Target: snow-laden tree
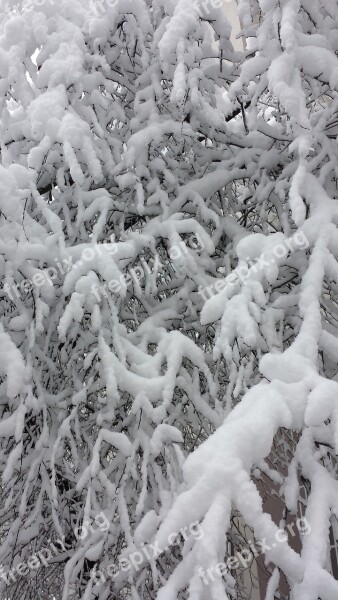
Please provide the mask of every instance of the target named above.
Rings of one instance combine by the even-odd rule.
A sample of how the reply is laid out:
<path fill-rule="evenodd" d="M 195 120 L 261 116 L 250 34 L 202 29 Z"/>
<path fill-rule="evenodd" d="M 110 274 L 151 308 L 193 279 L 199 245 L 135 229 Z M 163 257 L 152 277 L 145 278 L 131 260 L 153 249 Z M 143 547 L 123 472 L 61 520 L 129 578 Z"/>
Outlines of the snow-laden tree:
<path fill-rule="evenodd" d="M 238 137 L 246 149 L 237 151 L 237 160 L 243 160 L 247 174 L 242 186 L 236 183 L 237 205 L 236 217 L 249 234 L 233 240 L 226 250 L 227 256 L 237 256 L 240 271 L 246 273 L 244 283 L 228 285 L 203 306 L 200 324 L 214 329 L 213 361 L 225 360 L 229 375 L 226 395 L 229 403 L 244 392 L 245 396 L 215 433 L 187 458 L 183 468 L 185 486 L 161 526 L 157 538 L 160 546 L 169 533 L 187 522 L 187 518 L 201 521 L 205 536 L 188 548 L 184 557 L 158 595 L 159 600 L 175 600 L 188 585 L 187 597 L 200 600 L 226 598 L 226 584 L 220 577 L 206 587 L 200 577 L 198 566 L 205 570 L 224 560 L 227 549 L 224 533 L 229 529 L 232 511 L 237 510 L 252 529 L 257 541 L 264 539 L 269 547 L 265 557 L 274 569 L 265 598 L 273 599 L 278 589 L 280 572 L 286 576 L 292 600 L 331 600 L 337 596 L 338 584 L 331 574 L 330 543 L 336 535 L 337 503 L 336 459 L 337 439 L 337 342 L 337 123 L 338 80 L 337 39 L 338 11 L 335 2 L 266 0 L 258 3 L 242 0 L 239 5 L 249 53 L 227 94 L 228 102 L 240 101 L 245 104 L 246 137 L 237 129 Z M 276 531 L 284 523 L 275 523 L 263 507 L 261 489 L 266 474 L 277 485 L 278 495 L 285 502 L 284 519 L 287 511 L 296 514 L 300 485 L 305 483 L 307 499 L 305 515 L 312 531 L 302 539 L 301 555 L 297 554 L 288 542 L 276 544 Z M 283 254 L 277 247 L 287 242 L 292 251 Z M 275 457 L 274 471 L 266 460 L 270 455 Z M 228 189 L 219 191 L 228 200 Z"/>
<path fill-rule="evenodd" d="M 198 323 L 203 300 L 197 289 L 204 286 L 206 269 L 215 276 L 222 257 L 215 258 L 215 246 L 228 229 L 237 231 L 236 220 L 224 216 L 223 197 L 212 194 L 246 172 L 237 168 L 232 173 L 219 169 L 221 181 L 213 183 L 213 170 L 226 155 L 234 166 L 235 156 L 228 143 L 223 116 L 216 110 L 236 59 L 229 41 L 230 27 L 218 8 L 210 23 L 187 5 L 174 6 L 124 0 L 102 11 L 78 2 L 49 2 L 4 13 L 1 34 L 1 200 L 2 262 L 1 401 L 2 535 L 1 560 L 5 573 L 50 543 L 63 541 L 49 571 L 56 594 L 61 571 L 65 576 L 63 599 L 73 594 L 96 597 L 96 581 L 88 578 L 91 570 L 118 561 L 122 549 L 147 539 L 156 531 L 160 517 L 169 510 L 182 479 L 180 469 L 185 455 L 223 421 L 223 408 L 216 383 L 225 379 L 220 362 L 216 370 L 208 349 L 210 334 Z M 38 570 L 27 577 L 8 577 L 11 599 L 47 594 Z M 111 524 L 108 533 L 97 529 L 79 541 L 74 532 L 103 511 Z M 134 589 L 154 597 L 157 576 L 146 565 Z M 130 588 L 130 573 L 121 573 L 117 579 L 109 579 L 99 590 L 100 598 L 109 598 L 111 589 Z M 217 61 L 217 38 L 223 33 L 220 50 L 226 63 Z M 162 568 L 172 570 L 177 559 L 174 554 Z M 220 139 L 216 146 L 211 140 L 217 128 Z"/>
<path fill-rule="evenodd" d="M 52 543 L 59 550 L 44 569 L 12 578 L 4 589 L 11 600 L 37 598 L 165 600 L 223 600 L 246 595 L 237 573 L 224 573 L 206 585 L 199 573 L 225 560 L 233 534 L 231 522 L 239 514 L 258 541 L 265 537 L 271 547 L 278 528 L 262 504 L 263 488 L 273 481 L 272 492 L 284 502 L 286 511 L 296 514 L 300 483 L 307 487 L 306 517 L 311 527 L 300 556 L 285 542 L 266 552 L 272 574 L 267 599 L 272 600 L 283 572 L 294 600 L 335 599 L 338 586 L 330 574 L 328 546 L 337 513 L 335 472 L 336 426 L 337 303 L 336 123 L 338 72 L 338 11 L 333 0 L 239 0 L 239 8 L 246 44 L 244 53 L 233 52 L 225 3 L 182 0 L 53 1 L 27 2 L 3 11 L 0 36 L 1 142 L 0 202 L 1 252 L 1 497 L 1 562 L 5 573 Z M 182 535 L 168 551 L 143 553 L 141 565 L 123 570 L 123 560 L 150 544 L 164 551 L 170 535 L 194 522 L 200 522 L 204 536 Z M 101 514 L 110 522 L 109 528 L 99 527 L 94 518 Z"/>

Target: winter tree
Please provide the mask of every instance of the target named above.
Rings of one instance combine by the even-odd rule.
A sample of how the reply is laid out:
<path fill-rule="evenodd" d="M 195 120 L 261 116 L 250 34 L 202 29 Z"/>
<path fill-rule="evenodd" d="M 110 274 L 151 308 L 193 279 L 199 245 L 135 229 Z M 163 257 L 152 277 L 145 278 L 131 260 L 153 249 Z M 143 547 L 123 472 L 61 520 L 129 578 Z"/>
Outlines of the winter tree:
<path fill-rule="evenodd" d="M 338 535 L 336 456 L 338 450 L 337 371 L 338 268 L 337 207 L 338 9 L 334 0 L 238 0 L 243 51 L 233 50 L 226 0 L 35 0 L 1 4 L 0 55 L 0 135 L 1 319 L 0 340 L 1 596 L 13 600 L 128 600 L 223 600 L 230 599 L 334 600 L 338 592 L 329 548 Z M 302 515 L 309 527 L 295 544 L 287 525 Z M 229 561 L 232 552 L 247 549 L 254 555 L 249 567 Z M 257 569 L 264 570 L 264 584 L 258 592 Z"/>

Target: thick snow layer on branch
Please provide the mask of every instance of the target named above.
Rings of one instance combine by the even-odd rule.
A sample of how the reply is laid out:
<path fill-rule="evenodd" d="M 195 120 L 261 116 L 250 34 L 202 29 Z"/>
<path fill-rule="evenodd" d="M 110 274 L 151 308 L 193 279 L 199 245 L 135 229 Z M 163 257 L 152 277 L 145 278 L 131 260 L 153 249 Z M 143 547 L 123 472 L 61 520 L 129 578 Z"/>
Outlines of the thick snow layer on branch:
<path fill-rule="evenodd" d="M 0 325 L 0 371 L 1 375 L 5 375 L 7 379 L 7 393 L 9 398 L 13 398 L 19 394 L 23 390 L 25 370 L 25 366 L 23 358 L 19 350 L 12 341 L 9 335 L 4 330 L 2 325 Z"/>

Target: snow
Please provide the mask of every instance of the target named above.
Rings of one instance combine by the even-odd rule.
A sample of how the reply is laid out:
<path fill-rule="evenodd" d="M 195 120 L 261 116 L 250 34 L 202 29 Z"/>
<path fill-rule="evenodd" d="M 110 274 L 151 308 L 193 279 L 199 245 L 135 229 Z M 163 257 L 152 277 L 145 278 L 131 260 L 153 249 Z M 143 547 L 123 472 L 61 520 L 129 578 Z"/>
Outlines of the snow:
<path fill-rule="evenodd" d="M 245 593 L 240 576 L 226 570 L 206 587 L 200 573 L 224 561 L 234 533 L 234 514 L 258 541 L 266 539 L 265 561 L 271 574 L 265 600 L 278 596 L 283 578 L 288 580 L 292 600 L 336 599 L 338 582 L 331 575 L 329 550 L 338 512 L 335 455 L 338 451 L 337 366 L 338 241 L 336 117 L 338 104 L 337 7 L 333 1 L 238 0 L 245 43 L 235 53 L 225 3 L 184 0 L 53 1 L 26 3 L 25 9 L 6 13 L 0 8 L 0 227 L 1 315 L 0 338 L 0 468 L 4 493 L 0 561 L 9 570 L 13 551 L 22 562 L 56 536 L 73 540 L 65 562 L 54 561 L 49 580 L 55 594 L 67 600 L 75 587 L 82 597 L 92 600 L 97 589 L 89 579 L 88 560 L 99 569 L 142 550 L 142 563 L 102 582 L 99 598 L 124 597 L 127 588 L 135 600 L 143 599 L 145 581 L 158 599 L 225 600 Z M 300 499 L 311 530 L 300 538 L 299 554 L 287 543 L 274 545 L 279 528 L 288 524 L 285 514 L 272 519 L 263 497 L 262 486 L 297 519 Z M 110 521 L 110 530 L 91 532 L 85 540 L 74 540 L 72 529 L 102 513 Z M 146 545 L 167 548 L 170 535 L 180 532 L 177 545 L 159 559 L 145 556 Z M 193 522 L 202 528 L 203 535 L 195 537 L 189 527 Z M 37 577 L 34 598 L 44 594 Z"/>
<path fill-rule="evenodd" d="M 132 445 L 125 434 L 113 432 L 107 430 L 101 429 L 100 435 L 103 440 L 108 443 L 115 447 L 126 457 L 130 456 L 132 451 Z"/>
<path fill-rule="evenodd" d="M 0 324 L 0 371 L 1 375 L 5 375 L 7 380 L 6 385 L 9 398 L 14 399 L 22 390 L 24 385 L 25 365 L 22 355 L 9 336 L 4 330 L 3 326 Z"/>
<path fill-rule="evenodd" d="M 180 431 L 176 428 L 166 424 L 159 424 L 156 428 L 152 437 L 150 441 L 150 451 L 154 458 L 160 454 L 163 445 L 166 441 L 170 442 L 179 443 L 183 443 L 183 437 Z"/>
<path fill-rule="evenodd" d="M 44 92 L 30 103 L 27 113 L 30 120 L 33 138 L 40 141 L 44 135 L 47 135 L 53 139 L 57 138 L 60 123 L 64 116 L 68 103 L 64 85 L 60 85 L 53 88 L 53 90 Z"/>

